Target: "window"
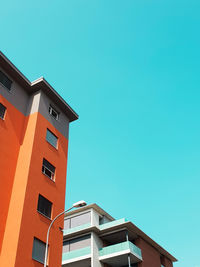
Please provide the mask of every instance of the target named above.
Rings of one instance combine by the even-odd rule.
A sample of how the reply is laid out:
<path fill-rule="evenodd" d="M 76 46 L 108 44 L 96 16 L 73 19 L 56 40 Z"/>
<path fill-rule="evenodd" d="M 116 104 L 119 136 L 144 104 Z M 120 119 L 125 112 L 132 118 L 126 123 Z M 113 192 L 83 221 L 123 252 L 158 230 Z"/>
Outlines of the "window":
<path fill-rule="evenodd" d="M 90 212 L 86 212 L 88 213 L 84 213 L 70 218 L 64 220 L 64 229 L 67 230 L 71 228 L 73 228 L 83 225 L 90 224 L 91 222 L 91 214 Z"/>
<path fill-rule="evenodd" d="M 103 215 L 102 217 L 99 217 L 99 225 L 100 225 L 110 222 L 110 218 L 109 220 L 106 216 Z"/>
<path fill-rule="evenodd" d="M 11 88 L 12 82 L 1 70 L 0 72 L 0 81 L 10 92 Z"/>
<path fill-rule="evenodd" d="M 55 167 L 45 159 L 43 159 L 42 172 L 44 174 L 50 178 L 52 180 L 54 180 L 55 171 Z"/>
<path fill-rule="evenodd" d="M 59 116 L 59 112 L 55 110 L 57 109 L 53 108 L 50 104 L 49 110 L 49 114 L 53 117 L 54 117 L 54 119 L 58 120 Z"/>
<path fill-rule="evenodd" d="M 92 246 L 91 245 L 91 235 L 89 234 L 90 235 L 86 235 L 81 237 L 75 238 L 69 241 L 64 241 L 63 244 L 63 253 L 66 253 L 71 251 L 80 249 L 88 247 Z"/>
<path fill-rule="evenodd" d="M 39 195 L 38 202 L 38 206 L 37 208 L 38 212 L 39 212 L 48 217 L 49 218 L 51 218 L 52 203 L 41 195 Z"/>
<path fill-rule="evenodd" d="M 50 144 L 56 148 L 57 148 L 57 144 L 58 138 L 48 129 L 47 128 L 46 139 Z"/>
<path fill-rule="evenodd" d="M 3 119 L 4 119 L 6 110 L 6 107 L 2 104 L 0 102 L 0 118 Z"/>
<path fill-rule="evenodd" d="M 44 263 L 45 255 L 45 253 L 46 243 L 45 243 L 38 239 L 34 237 L 33 245 L 32 254 L 32 258 L 37 261 L 41 263 Z"/>

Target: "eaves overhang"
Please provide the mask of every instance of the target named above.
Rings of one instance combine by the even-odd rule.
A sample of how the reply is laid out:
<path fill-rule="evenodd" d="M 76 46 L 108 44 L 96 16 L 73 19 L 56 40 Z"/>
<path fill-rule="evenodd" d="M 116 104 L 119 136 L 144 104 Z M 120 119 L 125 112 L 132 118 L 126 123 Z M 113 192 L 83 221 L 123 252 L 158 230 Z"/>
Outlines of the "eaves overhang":
<path fill-rule="evenodd" d="M 130 234 L 131 232 L 133 236 L 136 236 L 140 237 L 150 244 L 152 246 L 158 250 L 160 254 L 164 255 L 172 261 L 175 262 L 178 260 L 168 252 L 157 243 L 153 240 L 141 230 L 135 225 L 130 221 L 126 221 L 128 222 L 121 223 L 105 229 L 101 231 L 101 235 L 108 234 L 109 232 L 113 232 L 118 231 L 123 229 L 127 229 Z"/>
<path fill-rule="evenodd" d="M 42 77 L 32 82 L 31 85 L 33 92 L 35 91 L 42 90 L 53 102 L 57 104 L 57 105 L 67 116 L 70 120 L 70 122 L 71 122 L 78 119 L 78 115 L 66 102 L 54 89 L 45 79 L 45 78 Z"/>
<path fill-rule="evenodd" d="M 165 256 L 173 262 L 175 262 L 178 260 L 167 251 L 158 244 L 142 231 L 135 225 L 132 222 L 128 221 L 127 221 L 125 222 L 114 225 L 111 226 L 101 230 L 98 226 L 92 225 L 94 226 L 90 226 L 71 233 L 64 235 L 64 240 L 69 239 L 75 238 L 75 237 L 86 234 L 86 233 L 93 232 L 97 233 L 100 237 L 110 234 L 110 233 L 119 232 L 123 230 L 127 230 L 128 231 L 130 236 L 135 237 L 139 237 L 146 241 L 146 242 L 159 251 L 159 253 Z"/>
<path fill-rule="evenodd" d="M 160 253 L 161 254 L 165 256 L 171 260 L 172 262 L 176 262 L 178 260 L 167 251 L 152 239 L 141 230 L 135 225 L 131 222 L 130 221 L 125 223 L 127 228 L 128 228 L 129 231 L 133 232 L 150 244 L 152 246 L 157 249 Z"/>
<path fill-rule="evenodd" d="M 65 101 L 54 89 L 43 77 L 31 82 L 24 76 L 8 58 L 0 51 L 0 65 L 17 83 L 23 87 L 28 94 L 32 94 L 40 90 L 42 90 L 62 111 L 69 119 L 70 122 L 74 121 L 78 119 L 78 115 Z"/>

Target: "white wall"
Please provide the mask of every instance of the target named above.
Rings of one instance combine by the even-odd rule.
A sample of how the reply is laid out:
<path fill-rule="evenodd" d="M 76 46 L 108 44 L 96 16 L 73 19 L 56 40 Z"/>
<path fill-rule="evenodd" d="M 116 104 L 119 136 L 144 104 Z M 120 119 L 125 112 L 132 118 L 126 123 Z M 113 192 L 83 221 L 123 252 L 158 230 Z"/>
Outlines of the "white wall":
<path fill-rule="evenodd" d="M 105 266 L 99 261 L 99 248 L 102 248 L 103 247 L 103 243 L 99 237 L 98 237 L 96 233 L 92 233 L 91 238 L 91 267 L 101 267 Z"/>

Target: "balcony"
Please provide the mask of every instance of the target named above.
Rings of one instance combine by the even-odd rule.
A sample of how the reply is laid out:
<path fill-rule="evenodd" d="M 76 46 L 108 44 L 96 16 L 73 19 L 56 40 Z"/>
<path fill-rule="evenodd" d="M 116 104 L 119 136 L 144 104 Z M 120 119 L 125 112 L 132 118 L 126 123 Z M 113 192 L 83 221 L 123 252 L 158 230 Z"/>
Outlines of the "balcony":
<path fill-rule="evenodd" d="M 128 221 L 124 218 L 121 218 L 123 219 L 116 220 L 106 223 L 97 226 L 97 229 L 101 230 L 105 230 L 110 228 L 113 227 L 117 226 L 126 222 Z M 79 231 L 86 229 L 90 227 L 91 227 L 91 223 L 87 223 L 89 224 L 84 224 L 76 227 L 65 230 L 63 230 L 63 235 L 65 235 L 78 232 Z"/>
<path fill-rule="evenodd" d="M 116 220 L 106 223 L 105 223 L 101 225 L 99 225 L 99 229 L 102 230 L 112 227 L 122 224 L 128 221 L 124 218 L 121 219 L 117 220 Z"/>
<path fill-rule="evenodd" d="M 65 235 L 80 231 L 90 227 L 91 225 L 89 222 L 88 224 L 84 224 L 76 227 L 65 230 L 63 230 L 63 235 Z"/>
<path fill-rule="evenodd" d="M 102 248 L 99 251 L 99 260 L 104 263 L 108 264 L 111 266 L 116 266 L 114 267 L 120 266 L 124 266 L 128 264 L 128 253 L 130 256 L 131 264 L 133 264 L 142 261 L 142 256 L 140 248 L 139 248 L 132 243 L 128 241 L 120 243 L 117 244 Z"/>
<path fill-rule="evenodd" d="M 86 247 L 81 249 L 71 251 L 69 252 L 63 253 L 62 260 L 62 266 L 76 266 L 78 263 L 80 267 L 83 266 L 87 265 L 91 260 L 91 249 L 90 247 Z"/>

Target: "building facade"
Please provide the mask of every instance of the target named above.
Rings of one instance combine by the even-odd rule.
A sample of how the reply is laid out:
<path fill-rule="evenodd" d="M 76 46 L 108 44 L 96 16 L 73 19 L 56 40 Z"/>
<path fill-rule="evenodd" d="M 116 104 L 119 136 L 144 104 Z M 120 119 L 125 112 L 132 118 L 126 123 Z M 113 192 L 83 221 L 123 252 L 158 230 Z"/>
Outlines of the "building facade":
<path fill-rule="evenodd" d="M 24 266 L 33 267 L 41 267 L 44 260 L 44 252 L 47 230 L 52 218 L 64 209 L 65 197 L 66 173 L 68 145 L 68 139 L 69 123 L 77 119 L 77 115 L 71 108 L 57 93 L 48 83 L 43 77 L 31 83 L 0 51 L 0 167 L 1 171 L 0 188 L 1 203 L 0 208 L 0 214 L 1 218 L 0 227 L 0 266 L 5 267 L 20 267 Z M 58 220 L 52 228 L 49 243 L 49 267 L 61 266 L 62 248 L 62 232 L 58 229 L 63 226 L 62 220 Z"/>
<path fill-rule="evenodd" d="M 90 205 L 68 213 L 65 217 L 64 221 L 63 240 L 63 247 L 62 266 L 65 267 L 143 267 L 173 267 L 173 262 L 177 261 L 173 256 L 154 241 L 131 222 L 124 219 L 116 220 L 97 205 L 95 203 Z"/>

